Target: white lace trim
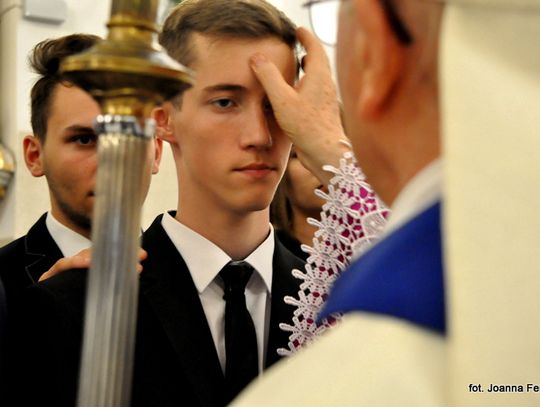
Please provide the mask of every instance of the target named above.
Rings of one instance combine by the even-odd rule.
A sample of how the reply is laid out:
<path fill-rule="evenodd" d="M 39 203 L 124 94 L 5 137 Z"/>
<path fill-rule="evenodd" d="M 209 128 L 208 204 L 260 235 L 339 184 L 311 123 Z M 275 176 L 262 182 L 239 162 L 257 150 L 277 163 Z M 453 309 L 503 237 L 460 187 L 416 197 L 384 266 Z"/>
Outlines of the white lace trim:
<path fill-rule="evenodd" d="M 288 349 L 280 348 L 277 353 L 283 356 L 288 356 L 310 343 L 330 326 L 334 325 L 340 319 L 340 315 L 334 315 L 318 323 L 316 321 L 317 316 L 323 305 L 334 282 L 342 271 L 348 266 L 353 253 L 360 253 L 366 250 L 379 236 L 385 224 L 389 211 L 374 193 L 371 187 L 365 180 L 365 176 L 359 167 L 352 152 L 348 150 L 340 160 L 339 168 L 327 165 L 322 168 L 334 174 L 329 184 L 328 194 L 316 189 L 315 193 L 326 201 L 322 208 L 321 220 L 308 219 L 308 223 L 318 227 L 313 239 L 313 246 L 302 245 L 302 250 L 309 254 L 304 271 L 293 269 L 293 275 L 302 281 L 297 299 L 289 296 L 284 298 L 285 302 L 296 307 L 292 320 L 292 325 L 284 323 L 279 325 L 282 330 L 290 332 Z"/>

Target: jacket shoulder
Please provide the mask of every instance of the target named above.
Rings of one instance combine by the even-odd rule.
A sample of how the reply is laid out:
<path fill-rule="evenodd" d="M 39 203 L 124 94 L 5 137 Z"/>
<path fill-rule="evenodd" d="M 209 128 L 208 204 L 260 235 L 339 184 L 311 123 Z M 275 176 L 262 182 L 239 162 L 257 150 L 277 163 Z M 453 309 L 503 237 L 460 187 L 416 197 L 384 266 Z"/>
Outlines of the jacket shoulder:
<path fill-rule="evenodd" d="M 305 266 L 306 262 L 295 254 L 284 245 L 276 235 L 275 242 L 275 256 L 280 258 L 286 265 L 286 267 L 297 268 L 301 269 Z"/>
<path fill-rule="evenodd" d="M 0 248 L 0 264 L 2 264 L 2 272 L 5 266 L 18 259 L 21 260 L 25 252 L 24 245 L 24 240 L 26 235 L 15 240 Z"/>

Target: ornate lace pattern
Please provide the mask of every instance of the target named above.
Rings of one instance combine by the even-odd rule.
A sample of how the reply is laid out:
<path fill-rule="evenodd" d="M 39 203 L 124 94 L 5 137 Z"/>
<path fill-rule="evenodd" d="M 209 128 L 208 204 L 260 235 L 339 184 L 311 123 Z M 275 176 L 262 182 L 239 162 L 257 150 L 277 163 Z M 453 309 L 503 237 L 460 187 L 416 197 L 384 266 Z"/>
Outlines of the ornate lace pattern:
<path fill-rule="evenodd" d="M 365 176 L 357 164 L 354 154 L 349 151 L 344 154 L 340 161 L 339 168 L 327 165 L 322 168 L 334 174 L 329 184 L 328 194 L 316 189 L 315 193 L 326 201 L 322 208 L 321 221 L 310 218 L 307 222 L 318 227 L 313 240 L 313 246 L 302 245 L 302 250 L 309 254 L 304 271 L 295 269 L 292 274 L 302 281 L 297 298 L 288 296 L 283 300 L 297 308 L 293 314 L 292 325 L 281 323 L 279 328 L 290 333 L 288 349 L 282 348 L 278 349 L 278 353 L 283 356 L 290 355 L 311 342 L 329 327 L 333 325 L 341 318 L 337 314 L 317 323 L 316 318 L 323 305 L 334 282 L 339 275 L 348 265 L 353 254 L 362 253 L 377 239 L 385 224 L 389 211 L 374 193 L 371 187 L 365 180 Z"/>

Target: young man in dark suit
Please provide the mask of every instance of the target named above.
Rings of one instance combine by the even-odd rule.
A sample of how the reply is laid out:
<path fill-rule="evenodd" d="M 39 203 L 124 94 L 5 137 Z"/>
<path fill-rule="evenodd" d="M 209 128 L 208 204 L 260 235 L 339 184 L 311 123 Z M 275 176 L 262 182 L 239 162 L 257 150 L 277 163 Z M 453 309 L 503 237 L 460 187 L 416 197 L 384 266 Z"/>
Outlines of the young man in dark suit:
<path fill-rule="evenodd" d="M 39 76 L 31 91 L 31 120 L 33 135 L 26 136 L 23 141 L 24 160 L 33 177 L 45 176 L 48 185 L 51 210 L 42 216 L 30 229 L 26 235 L 0 249 L 1 277 L 4 281 L 8 305 L 25 288 L 44 278 L 55 263 L 63 257 L 75 257 L 64 267 L 88 264 L 84 259 L 76 258 L 76 254 L 90 246 L 91 217 L 94 200 L 95 177 L 97 164 L 97 137 L 93 129 L 93 121 L 100 112 L 98 105 L 91 96 L 61 77 L 59 67 L 61 59 L 88 49 L 101 40 L 97 35 L 76 34 L 40 42 L 34 49 L 30 59 L 31 67 Z M 158 172 L 162 142 L 154 141 L 155 148 L 148 158 L 153 173 Z M 144 181 L 148 190 L 150 179 L 150 171 Z"/>
<path fill-rule="evenodd" d="M 175 8 L 165 22 L 159 41 L 173 57 L 196 72 L 196 84 L 182 95 L 154 110 L 159 137 L 170 143 L 176 164 L 179 193 L 177 211 L 159 216 L 143 236 L 143 246 L 148 253 L 141 276 L 132 398 L 133 406 L 221 406 L 226 404 L 253 378 L 280 358 L 276 349 L 287 347 L 288 334 L 279 328 L 279 323 L 292 321 L 294 307 L 283 302 L 284 296 L 297 294 L 300 282 L 292 276 L 292 269 L 303 267 L 303 262 L 287 250 L 276 238 L 269 221 L 269 206 L 286 166 L 291 144 L 276 122 L 265 92 L 250 69 L 249 58 L 256 52 L 267 53 L 290 84 L 294 83 L 298 68 L 295 56 L 295 27 L 285 16 L 263 0 L 187 0 Z M 39 335 L 50 348 L 29 360 L 40 398 L 57 406 L 74 404 L 83 314 L 84 272 L 67 271 L 32 289 L 28 296 L 30 307 L 42 310 L 39 316 L 32 312 L 29 335 Z"/>
<path fill-rule="evenodd" d="M 57 272 L 74 267 L 87 267 L 89 262 L 87 255 L 81 257 L 76 254 L 90 246 L 91 219 L 94 202 L 94 193 L 97 162 L 97 137 L 93 129 L 93 121 L 100 112 L 98 104 L 84 91 L 63 79 L 59 72 L 60 61 L 65 57 L 84 51 L 102 39 L 93 35 L 76 34 L 43 41 L 34 48 L 30 61 L 33 69 L 39 76 L 31 91 L 31 120 L 33 135 L 26 136 L 23 141 L 25 164 L 34 177 L 45 176 L 48 185 L 51 210 L 42 216 L 30 229 L 27 234 L 0 249 L 0 277 L 4 284 L 7 314 L 6 363 L 4 379 L 15 380 L 19 366 L 16 349 L 20 344 L 14 333 L 18 322 L 15 316 L 20 311 L 22 294 L 26 288 Z M 148 171 L 143 181 L 147 192 L 152 174 L 158 171 L 161 154 L 162 140 L 155 140 L 148 157 Z M 25 381 L 27 375 L 22 369 L 22 375 Z M 30 313 L 38 311 L 27 308 Z"/>
<path fill-rule="evenodd" d="M 92 173 L 95 166 L 92 121 L 99 113 L 98 104 L 89 96 L 74 86 L 65 86 L 57 73 L 60 58 L 85 50 L 99 41 L 99 37 L 91 35 L 75 35 L 56 40 L 42 42 L 36 46 L 30 61 L 33 69 L 40 76 L 31 90 L 31 122 L 34 134 L 24 137 L 23 144 L 25 162 L 32 175 L 36 177 L 45 176 L 49 185 L 51 210 L 40 218 L 30 229 L 27 234 L 0 249 L 1 274 L 6 286 L 8 298 L 37 281 L 54 263 L 65 255 L 70 256 L 89 246 L 90 214 L 93 186 Z"/>

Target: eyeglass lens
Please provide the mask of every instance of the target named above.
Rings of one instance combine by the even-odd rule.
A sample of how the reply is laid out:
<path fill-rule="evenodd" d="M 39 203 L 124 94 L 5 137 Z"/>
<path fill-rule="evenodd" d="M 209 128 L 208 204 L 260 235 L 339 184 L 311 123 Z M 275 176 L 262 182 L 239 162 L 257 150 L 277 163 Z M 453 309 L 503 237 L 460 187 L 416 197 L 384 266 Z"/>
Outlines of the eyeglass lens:
<path fill-rule="evenodd" d="M 310 16 L 312 28 L 316 36 L 324 43 L 328 45 L 335 45 L 337 40 L 337 25 L 338 19 L 339 1 L 335 0 L 336 1 L 326 1 L 310 4 Z"/>

